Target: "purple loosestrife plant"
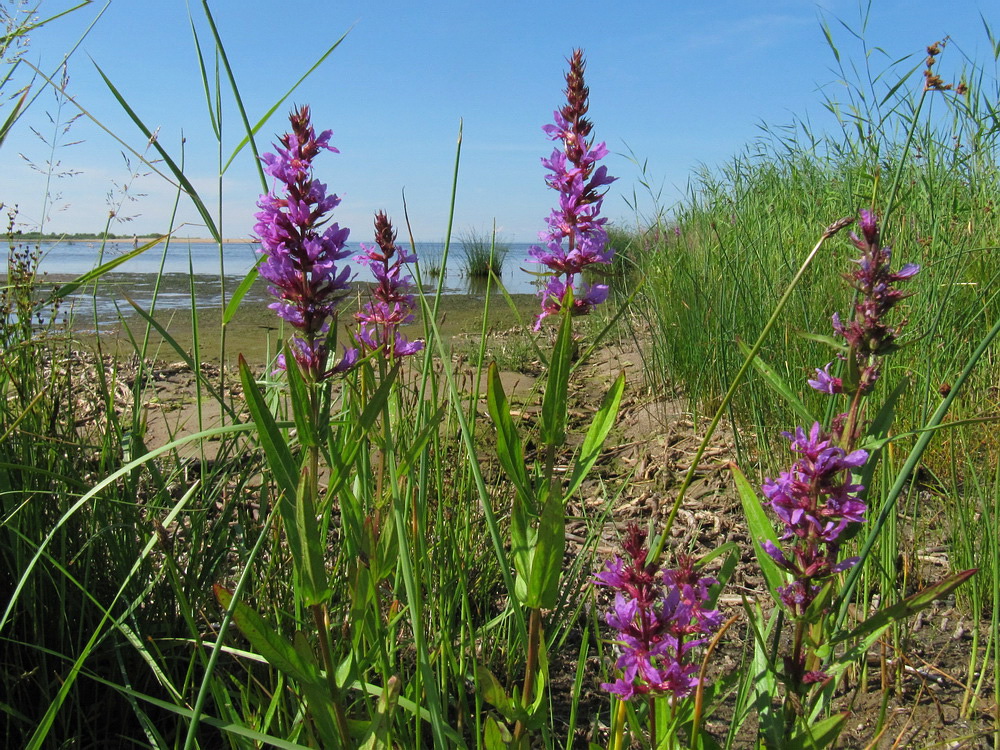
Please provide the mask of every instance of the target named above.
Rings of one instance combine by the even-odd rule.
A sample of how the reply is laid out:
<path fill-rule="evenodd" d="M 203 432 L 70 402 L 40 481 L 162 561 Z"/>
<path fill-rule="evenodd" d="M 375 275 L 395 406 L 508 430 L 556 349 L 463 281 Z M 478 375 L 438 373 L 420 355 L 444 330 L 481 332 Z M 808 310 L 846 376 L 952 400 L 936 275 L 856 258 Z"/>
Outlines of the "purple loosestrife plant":
<path fill-rule="evenodd" d="M 498 434 L 497 455 L 505 473 L 518 490 L 514 495 L 510 516 L 510 550 L 515 573 L 511 595 L 528 614 L 521 632 L 527 659 L 519 698 L 486 699 L 508 716 L 510 701 L 524 709 L 515 720 L 512 738 L 519 748 L 528 730 L 548 707 L 544 699 L 548 665 L 544 649 L 543 610 L 557 610 L 566 549 L 565 503 L 589 473 L 617 415 L 624 387 L 624 373 L 613 382 L 587 431 L 586 444 L 592 448 L 576 456 L 567 486 L 558 467 L 559 452 L 566 444 L 569 384 L 574 346 L 571 315 L 585 313 L 608 296 L 606 286 L 586 287 L 575 278 L 590 264 L 611 262 L 601 210 L 602 187 L 612 182 L 605 169 L 594 164 L 608 152 L 603 143 L 595 146 L 589 136 L 592 126 L 585 117 L 589 92 L 583 82 L 584 66 L 583 54 L 578 49 L 570 57 L 566 92 L 567 104 L 555 114 L 555 125 L 545 127 L 547 135 L 561 144 L 543 164 L 551 171 L 546 182 L 560 193 L 559 206 L 548 219 L 549 229 L 541 235 L 547 244 L 530 249 L 533 259 L 549 266 L 552 277 L 541 294 L 542 308 L 535 330 L 546 316 L 557 315 L 560 321 L 548 367 L 538 424 L 539 459 L 531 470 L 526 466 L 524 444 L 511 415 L 495 363 L 489 366 L 487 381 L 487 405 Z M 491 675 L 482 685 L 497 684 Z"/>
<path fill-rule="evenodd" d="M 699 665 L 691 660 L 691 652 L 706 642 L 706 637 L 720 627 L 722 618 L 719 611 L 705 608 L 709 598 L 708 587 L 718 582 L 711 577 L 699 577 L 694 568 L 692 558 L 678 554 L 676 569 L 662 571 L 656 563 L 647 563 L 646 534 L 634 524 L 629 524 L 623 545 L 628 561 L 618 556 L 607 562 L 603 571 L 597 574 L 594 583 L 612 588 L 616 594 L 613 608 L 605 617 L 606 623 L 616 630 L 619 655 L 616 665 L 623 675 L 614 682 L 602 684 L 602 688 L 627 700 L 637 696 L 671 696 L 675 699 L 686 697 L 697 687 Z"/>
<path fill-rule="evenodd" d="M 593 125 L 585 116 L 589 107 L 589 90 L 584 81 L 585 62 L 581 51 L 576 49 L 569 60 L 570 68 L 566 75 L 566 104 L 554 114 L 554 123 L 542 128 L 550 139 L 562 143 L 542 163 L 550 172 L 545 182 L 560 193 L 559 204 L 547 219 L 548 229 L 538 234 L 544 245 L 530 247 L 529 254 L 532 260 L 547 265 L 553 275 L 540 294 L 543 306 L 534 328 L 539 329 L 544 318 L 559 313 L 571 297 L 573 315 L 585 314 L 608 298 L 608 286 L 600 284 L 588 285 L 578 278 L 586 268 L 594 264 L 610 265 L 614 250 L 607 245 L 606 218 L 600 216 L 604 193 L 601 189 L 617 179 L 609 176 L 605 166 L 595 166 L 608 152 L 604 142 L 595 145 L 590 136 Z"/>
<path fill-rule="evenodd" d="M 861 238 L 851 232 L 851 241 L 863 254 L 856 262 L 858 268 L 843 277 L 859 293 L 853 318 L 845 323 L 836 312 L 832 319 L 834 332 L 845 341 L 848 347 L 847 366 L 844 378 L 836 378 L 829 373 L 831 363 L 816 371 L 816 377 L 807 381 L 812 388 L 831 395 L 841 393 L 857 398 L 870 392 L 879 378 L 881 358 L 896 349 L 895 342 L 906 321 L 890 324 L 887 320 L 888 314 L 898 302 L 911 294 L 895 287 L 897 283 L 911 279 L 921 270 L 917 264 L 909 263 L 896 272 L 890 270 L 891 248 L 881 246 L 877 216 L 866 210 L 861 210 L 860 217 Z M 848 435 L 849 440 L 857 436 Z"/>
<path fill-rule="evenodd" d="M 858 440 L 861 397 L 870 392 L 879 376 L 882 357 L 895 349 L 895 340 L 904 323 L 890 325 L 885 318 L 897 302 L 909 294 L 895 288 L 895 283 L 912 278 L 920 269 L 916 264 L 906 264 L 899 272 L 890 271 L 891 248 L 881 246 L 877 217 L 867 210 L 860 211 L 861 238 L 851 232 L 851 242 L 863 252 L 855 270 L 844 277 L 858 293 L 854 318 L 846 324 L 834 313 L 833 330 L 847 342 L 845 378 L 830 374 L 832 362 L 816 370 L 816 377 L 806 381 L 811 388 L 830 395 L 847 394 L 851 400 L 848 411 L 835 418 L 832 433 L 825 433 L 817 422 L 808 433 L 800 426 L 795 433 L 783 433 L 791 442 L 791 450 L 801 455 L 790 470 L 764 482 L 763 494 L 785 527 L 781 539 L 792 543 L 787 555 L 769 540 L 763 543 L 766 552 L 794 577 L 792 583 L 779 592 L 792 617 L 803 618 L 825 579 L 852 566 L 857 560 L 838 561 L 841 536 L 850 523 L 863 523 L 867 507 L 860 497 L 865 487 L 850 483 L 850 474 L 868 461 L 866 450 L 851 450 Z"/>
<path fill-rule="evenodd" d="M 372 297 L 355 316 L 360 323 L 356 340 L 367 351 L 383 349 L 387 360 L 418 353 L 423 347 L 423 342 L 409 340 L 399 332 L 398 327 L 413 321 L 414 298 L 412 278 L 404 273 L 404 263 L 417 261 L 415 253 L 408 254 L 395 244 L 396 233 L 390 221 L 384 212 L 379 212 L 375 218 L 375 246 L 361 245 L 364 254 L 357 259 L 369 267 L 377 280 L 371 292 Z"/>
<path fill-rule="evenodd" d="M 317 136 L 310 121 L 309 107 L 303 106 L 290 115 L 291 131 L 280 137 L 276 152 L 262 155 L 265 172 L 274 178 L 276 184 L 272 191 L 260 196 L 254 230 L 261 243 L 260 252 L 267 256 L 259 268 L 260 275 L 272 283 L 268 291 L 278 299 L 269 306 L 299 332 L 290 349 L 307 377 L 316 383 L 336 371 L 347 369 L 356 358 L 357 352 L 347 352 L 343 360 L 333 368 L 327 369 L 328 354 L 326 340 L 336 308 L 347 292 L 350 268 L 336 265 L 350 254 L 345 248 L 349 230 L 329 221 L 328 214 L 341 202 L 338 196 L 327 193 L 326 185 L 313 178 L 313 159 L 323 150 L 340 153 L 329 144 L 332 131 L 324 131 Z M 278 367 L 286 366 L 281 356 Z"/>
<path fill-rule="evenodd" d="M 895 284 L 913 277 L 920 269 L 912 263 L 893 273 L 889 267 L 891 249 L 881 246 L 876 216 L 866 210 L 860 213 L 861 238 L 852 233 L 851 242 L 863 252 L 855 270 L 844 277 L 858 294 L 854 318 L 845 324 L 834 314 L 833 329 L 847 343 L 843 377 L 831 374 L 832 362 L 817 370 L 807 385 L 830 396 L 847 395 L 849 410 L 836 416 L 829 432 L 816 421 L 808 431 L 802 427 L 784 434 L 798 459 L 776 478 L 767 478 L 762 486 L 763 495 L 783 526 L 779 538 L 784 548 L 767 538 L 760 544 L 766 554 L 792 577 L 787 585 L 777 587 L 778 598 L 795 624 L 791 653 L 783 659 L 785 683 L 790 694 L 804 695 L 811 684 L 827 680 L 820 654 L 825 652 L 825 618 L 836 576 L 860 562 L 858 558 L 840 559 L 841 545 L 852 524 L 864 523 L 868 508 L 862 497 L 866 488 L 852 479 L 869 460 L 869 452 L 856 448 L 861 436 L 862 401 L 878 380 L 882 357 L 895 350 L 895 340 L 904 323 L 891 325 L 886 317 L 895 304 L 907 294 L 896 289 Z M 790 699 L 786 704 L 786 717 L 799 715 L 801 703 Z M 786 718 L 786 733 L 794 722 Z"/>
<path fill-rule="evenodd" d="M 795 433 L 782 433 L 791 441 L 791 449 L 801 456 L 789 470 L 781 473 L 777 479 L 767 478 L 763 486 L 763 494 L 784 526 L 780 539 L 792 543 L 788 556 L 771 541 L 763 542 L 764 549 L 780 566 L 792 574 L 793 583 L 779 589 L 781 599 L 793 617 L 802 618 L 827 578 L 857 563 L 856 557 L 838 562 L 842 534 L 850 523 L 862 523 L 868 506 L 858 497 L 865 487 L 849 483 L 851 469 L 862 467 L 869 457 L 865 450 L 856 450 L 848 454 L 815 422 L 808 434 L 800 426 Z"/>

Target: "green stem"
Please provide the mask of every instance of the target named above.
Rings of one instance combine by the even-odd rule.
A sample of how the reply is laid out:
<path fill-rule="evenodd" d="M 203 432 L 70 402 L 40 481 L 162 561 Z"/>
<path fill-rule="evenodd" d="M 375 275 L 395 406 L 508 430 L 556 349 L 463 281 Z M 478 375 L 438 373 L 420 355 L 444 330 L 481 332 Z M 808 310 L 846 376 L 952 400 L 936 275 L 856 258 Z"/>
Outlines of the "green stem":
<path fill-rule="evenodd" d="M 650 742 L 652 748 L 656 748 L 659 747 L 658 742 L 656 716 L 656 709 L 655 698 L 650 694 L 647 699 L 648 705 L 648 718 Z"/>
<path fill-rule="evenodd" d="M 614 718 L 614 723 L 612 735 L 613 741 L 611 746 L 612 750 L 623 750 L 624 740 L 624 731 L 627 708 L 627 704 L 625 700 L 620 700 L 618 704 L 618 709 Z"/>
<path fill-rule="evenodd" d="M 535 675 L 537 670 L 538 654 L 540 643 L 541 619 L 541 613 L 539 609 L 531 608 L 529 617 L 528 647 L 524 681 L 522 693 L 522 706 L 526 707 L 531 704 L 534 690 Z M 514 737 L 515 741 L 520 739 L 524 734 L 527 728 L 519 721 L 515 726 Z"/>
<path fill-rule="evenodd" d="M 351 748 L 351 740 L 347 719 L 343 708 L 339 689 L 336 682 L 336 664 L 333 657 L 328 612 L 325 604 L 313 604 L 311 610 L 316 628 L 321 656 L 325 671 L 336 723 L 342 747 Z M 309 477 L 309 486 L 307 491 L 315 509 L 315 502 L 319 497 L 319 468 L 320 450 L 318 445 L 310 445 L 307 454 Z M 314 430 L 318 430 L 320 411 L 320 396 L 316 373 L 304 372 L 304 376 L 308 378 L 310 417 L 314 426 Z M 290 362 L 288 367 L 296 367 L 298 363 Z"/>
<path fill-rule="evenodd" d="M 342 747 L 351 748 L 351 742 L 348 723 L 341 703 L 339 690 L 336 683 L 336 666 L 333 659 L 330 641 L 330 631 L 327 612 L 325 606 L 321 604 L 311 606 L 313 617 L 317 630 L 321 656 L 326 674 L 337 727 Z"/>
<path fill-rule="evenodd" d="M 786 669 L 787 675 L 787 691 L 785 699 L 783 716 L 784 722 L 784 734 L 786 739 L 791 737 L 803 695 L 802 686 L 803 668 L 802 653 L 805 629 L 805 622 L 799 619 L 795 624 L 792 653 L 790 661 Z"/>

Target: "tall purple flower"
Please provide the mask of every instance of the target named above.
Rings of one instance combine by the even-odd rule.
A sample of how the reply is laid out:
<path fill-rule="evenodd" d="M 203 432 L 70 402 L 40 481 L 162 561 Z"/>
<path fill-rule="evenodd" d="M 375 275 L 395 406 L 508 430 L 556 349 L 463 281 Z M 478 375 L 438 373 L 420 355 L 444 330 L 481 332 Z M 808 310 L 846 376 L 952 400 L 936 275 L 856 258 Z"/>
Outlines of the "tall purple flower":
<path fill-rule="evenodd" d="M 374 219 L 376 246 L 361 245 L 364 254 L 357 259 L 369 267 L 377 281 L 371 292 L 372 298 L 355 316 L 361 324 L 356 338 L 365 350 L 372 351 L 383 348 L 386 357 L 391 359 L 416 353 L 423 348 L 423 342 L 409 340 L 398 331 L 399 326 L 412 322 L 414 305 L 412 277 L 404 274 L 403 264 L 416 261 L 415 253 L 408 254 L 395 244 L 396 233 L 385 213 L 380 211 Z"/>
<path fill-rule="evenodd" d="M 851 470 L 863 466 L 869 457 L 866 451 L 858 450 L 848 453 L 815 422 L 808 434 L 799 426 L 794 433 L 783 433 L 790 441 L 792 450 L 799 454 L 799 459 L 776 479 L 767 478 L 762 486 L 763 494 L 784 526 L 781 539 L 792 543 L 788 555 L 770 541 L 763 542 L 764 549 L 782 567 L 793 575 L 793 583 L 780 590 L 781 597 L 793 616 L 802 616 L 818 592 L 824 579 L 853 565 L 854 559 L 838 562 L 841 535 L 850 523 L 863 523 L 867 505 L 858 497 L 865 487 L 848 482 Z"/>
<path fill-rule="evenodd" d="M 544 245 L 529 248 L 530 259 L 548 266 L 554 276 L 541 292 L 542 310 L 537 319 L 535 329 L 539 329 L 543 318 L 559 313 L 571 294 L 573 301 L 572 314 L 585 314 L 608 297 L 607 285 L 590 285 L 577 278 L 589 265 L 612 263 L 613 249 L 607 247 L 606 218 L 600 216 L 604 193 L 600 190 L 617 179 L 609 176 L 605 166 L 596 167 L 596 163 L 609 152 L 604 143 L 596 144 L 589 138 L 593 125 L 585 116 L 589 107 L 589 90 L 584 81 L 585 62 L 581 50 L 575 50 L 569 61 L 570 68 L 566 75 L 566 104 L 554 114 L 554 123 L 543 127 L 549 139 L 562 142 L 542 164 L 550 171 L 545 183 L 560 193 L 559 204 L 547 219 L 548 229 L 538 234 Z"/>
<path fill-rule="evenodd" d="M 698 576 L 694 569 L 692 558 L 679 554 L 677 569 L 661 571 L 656 564 L 647 564 L 646 534 L 632 523 L 628 528 L 624 545 L 629 562 L 617 556 L 606 563 L 605 569 L 597 574 L 594 583 L 615 589 L 615 599 L 612 611 L 606 615 L 605 621 L 617 631 L 617 641 L 620 654 L 615 666 L 623 673 L 615 682 L 602 684 L 602 688 L 627 700 L 636 695 L 670 695 L 679 698 L 690 694 L 698 685 L 698 664 L 689 658 L 690 652 L 705 643 L 707 636 L 721 625 L 721 613 L 704 607 L 709 597 L 708 587 L 717 582 L 711 578 Z"/>
<path fill-rule="evenodd" d="M 328 215 L 341 201 L 335 194 L 327 194 L 326 185 L 313 178 L 312 162 L 321 150 L 340 153 L 328 143 L 333 131 L 327 130 L 317 136 L 311 124 L 309 107 L 303 106 L 290 114 L 291 131 L 280 137 L 281 146 L 275 145 L 276 153 L 263 153 L 264 171 L 275 179 L 275 188 L 259 198 L 254 231 L 262 243 L 260 250 L 266 257 L 259 267 L 260 274 L 271 283 L 268 291 L 278 299 L 269 306 L 299 332 L 292 344 L 293 355 L 307 375 L 316 380 L 321 380 L 335 370 L 345 368 L 357 354 L 348 353 L 338 366 L 327 371 L 326 335 L 336 307 L 346 294 L 350 273 L 349 267 L 338 268 L 337 263 L 349 255 L 345 245 L 350 231 L 336 223 L 327 225 Z"/>
<path fill-rule="evenodd" d="M 890 270 L 891 248 L 882 246 L 877 217 L 867 210 L 861 210 L 859 224 L 862 236 L 851 233 L 851 241 L 863 254 L 855 262 L 858 268 L 845 276 L 846 280 L 859 293 L 853 318 L 845 323 L 836 312 L 832 319 L 834 331 L 847 342 L 852 354 L 849 366 L 853 371 L 848 373 L 847 382 L 829 375 L 829 364 L 821 370 L 817 369 L 817 377 L 806 382 L 815 389 L 830 394 L 840 393 L 869 392 L 879 378 L 881 358 L 895 349 L 895 341 L 906 321 L 890 325 L 887 321 L 888 314 L 898 302 L 911 294 L 896 288 L 897 283 L 909 280 L 919 272 L 920 266 L 909 262 L 896 272 Z"/>

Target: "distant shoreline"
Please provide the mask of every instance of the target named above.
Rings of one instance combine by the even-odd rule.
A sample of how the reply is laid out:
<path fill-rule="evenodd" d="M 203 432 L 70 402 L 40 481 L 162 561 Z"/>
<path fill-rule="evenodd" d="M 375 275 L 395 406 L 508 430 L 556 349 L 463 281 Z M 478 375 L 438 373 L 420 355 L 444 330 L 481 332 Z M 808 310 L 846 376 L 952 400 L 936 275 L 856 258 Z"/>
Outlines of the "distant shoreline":
<path fill-rule="evenodd" d="M 140 236 L 134 238 L 118 237 L 105 239 L 94 237 L 80 238 L 74 237 L 52 238 L 16 238 L 21 242 L 41 242 L 54 244 L 69 243 L 83 243 L 98 244 L 103 242 L 109 244 L 147 244 L 154 241 L 163 242 L 168 238 L 158 235 Z M 189 244 L 218 244 L 214 238 L 193 237 L 179 237 L 175 236 L 170 238 L 171 242 Z M 223 238 L 222 244 L 255 244 L 258 242 L 251 238 Z"/>
<path fill-rule="evenodd" d="M 158 240 L 165 241 L 166 238 L 161 238 L 157 236 L 147 236 L 149 237 L 125 238 L 118 238 L 106 240 L 110 243 L 128 243 L 137 242 L 140 244 L 145 244 Z M 176 237 L 172 237 L 170 241 L 175 242 L 195 244 L 217 244 L 217 240 L 210 238 Z M 223 238 L 222 244 L 235 244 L 239 243 L 250 244 L 255 244 L 255 240 L 248 238 Z M 86 240 L 66 240 L 69 241 L 88 241 Z"/>

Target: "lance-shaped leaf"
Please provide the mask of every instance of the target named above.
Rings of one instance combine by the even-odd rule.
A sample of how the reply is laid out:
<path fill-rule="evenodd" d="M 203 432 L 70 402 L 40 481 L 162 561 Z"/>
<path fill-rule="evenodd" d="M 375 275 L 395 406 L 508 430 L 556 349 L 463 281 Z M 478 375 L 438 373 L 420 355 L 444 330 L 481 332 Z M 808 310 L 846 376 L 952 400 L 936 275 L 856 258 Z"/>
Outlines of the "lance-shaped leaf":
<path fill-rule="evenodd" d="M 545 501 L 538 522 L 537 532 L 531 558 L 531 568 L 528 582 L 527 599 L 524 603 L 528 608 L 553 608 L 557 603 L 559 581 L 562 570 L 565 547 L 565 521 L 562 501 L 560 497 L 550 496 Z"/>
<path fill-rule="evenodd" d="M 325 527 L 317 518 L 315 496 L 315 485 L 311 480 L 308 467 L 303 467 L 296 497 L 296 533 L 302 544 L 302 557 L 292 559 L 297 570 L 301 596 L 306 606 L 313 606 L 325 602 L 330 593 L 329 580 L 325 565 L 325 545 L 321 535 Z"/>
<path fill-rule="evenodd" d="M 281 493 L 278 505 L 280 515 L 285 527 L 293 559 L 302 559 L 303 544 L 297 533 L 296 514 L 294 503 L 298 487 L 298 465 L 285 441 L 283 436 L 242 354 L 239 358 L 240 375 L 247 404 L 257 428 L 258 436 L 264 451 L 269 467 Z"/>
<path fill-rule="evenodd" d="M 970 569 L 949 576 L 893 605 L 879 611 L 849 632 L 836 635 L 830 640 L 830 646 L 843 642 L 852 642 L 860 641 L 870 646 L 893 623 L 910 617 L 937 600 L 946 596 L 972 577 L 979 569 Z"/>
<path fill-rule="evenodd" d="M 310 713 L 315 721 L 318 733 L 328 746 L 337 747 L 340 743 L 333 712 L 332 700 L 324 680 L 314 660 L 304 655 L 275 631 L 258 613 L 242 601 L 234 600 L 232 592 L 219 585 L 214 585 L 214 593 L 221 606 L 233 612 L 233 620 L 257 653 L 273 667 L 298 684 L 307 697 Z"/>
<path fill-rule="evenodd" d="M 576 492 L 596 462 L 610 431 L 616 420 L 625 384 L 624 373 L 620 373 L 606 394 L 600 408 L 594 416 L 574 465 L 569 484 L 565 492 L 565 497 L 569 498 Z"/>
<path fill-rule="evenodd" d="M 814 723 L 810 722 L 796 729 L 792 736 L 783 741 L 781 747 L 791 750 L 822 750 L 833 745 L 836 741 L 851 713 L 844 710 Z"/>
<path fill-rule="evenodd" d="M 530 479 L 525 466 L 523 446 L 515 424 L 510 414 L 509 407 L 495 363 L 490 363 L 487 374 L 487 400 L 488 410 L 496 428 L 497 442 L 496 453 L 504 472 L 513 484 L 522 501 L 530 507 L 533 503 Z"/>
<path fill-rule="evenodd" d="M 291 346 L 286 342 L 284 349 L 284 354 L 286 366 L 285 371 L 289 387 L 290 398 L 299 444 L 305 447 L 320 445 L 316 433 L 316 427 L 313 423 L 312 404 L 309 384 L 305 380 L 302 372 L 294 357 Z"/>
<path fill-rule="evenodd" d="M 753 544 L 756 557 L 774 600 L 780 607 L 782 603 L 777 588 L 786 584 L 786 576 L 775 560 L 765 551 L 762 545 L 763 541 L 770 541 L 777 546 L 779 540 L 760 502 L 758 495 L 738 466 L 730 463 L 730 468 L 733 474 L 747 520 L 748 527 Z"/>
<path fill-rule="evenodd" d="M 511 554 L 516 572 L 515 589 L 515 594 L 522 603 L 527 603 L 529 579 L 530 579 L 536 534 L 536 530 L 531 527 L 532 516 L 528 513 L 525 502 L 517 495 L 514 500 L 511 516 Z"/>

